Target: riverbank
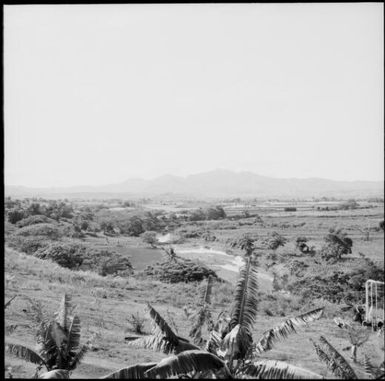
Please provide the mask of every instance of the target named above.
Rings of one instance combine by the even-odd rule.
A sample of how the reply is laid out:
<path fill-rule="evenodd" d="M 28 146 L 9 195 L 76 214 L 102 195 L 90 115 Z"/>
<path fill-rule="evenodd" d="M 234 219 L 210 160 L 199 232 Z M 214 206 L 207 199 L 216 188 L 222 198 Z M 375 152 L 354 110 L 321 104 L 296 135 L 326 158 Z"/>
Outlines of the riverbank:
<path fill-rule="evenodd" d="M 220 250 L 202 246 L 194 247 L 183 244 L 180 245 L 173 245 L 176 254 L 183 258 L 188 259 L 198 260 L 200 261 L 217 272 L 218 276 L 232 283 L 235 283 L 238 277 L 240 267 L 245 263 L 242 257 L 238 255 L 236 256 L 228 254 Z M 260 269 L 259 268 L 258 275 L 259 287 L 261 291 L 267 292 L 271 292 L 272 290 L 273 277 L 268 273 Z"/>

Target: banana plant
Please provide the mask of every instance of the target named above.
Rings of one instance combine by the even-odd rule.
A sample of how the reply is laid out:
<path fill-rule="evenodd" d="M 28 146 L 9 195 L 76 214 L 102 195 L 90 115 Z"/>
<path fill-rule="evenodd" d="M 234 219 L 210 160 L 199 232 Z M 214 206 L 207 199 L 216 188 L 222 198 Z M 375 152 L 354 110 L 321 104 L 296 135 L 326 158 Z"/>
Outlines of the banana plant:
<path fill-rule="evenodd" d="M 135 369 L 135 377 L 140 378 L 170 377 L 201 378 L 215 377 L 220 378 L 242 378 L 246 377 L 275 378 L 296 378 L 300 379 L 317 378 L 322 378 L 321 376 L 308 370 L 296 367 L 284 362 L 260 359 L 260 354 L 271 349 L 275 343 L 296 332 L 296 328 L 320 318 L 323 312 L 323 308 L 319 308 L 301 315 L 288 319 L 278 326 L 265 332 L 257 343 L 253 343 L 252 335 L 257 311 L 257 260 L 252 254 L 252 246 L 247 243 L 241 242 L 247 252 L 245 265 L 241 268 L 239 278 L 235 289 L 234 298 L 229 321 L 226 327 L 220 333 L 213 328 L 204 350 L 175 335 L 167 324 L 153 308 L 149 306 L 150 315 L 154 323 L 153 335 L 148 338 L 139 339 L 130 343 L 161 351 L 172 355 L 162 360 L 156 365 L 137 364 L 110 374 L 107 378 L 118 378 Z"/>
<path fill-rule="evenodd" d="M 40 324 L 36 335 L 37 341 L 37 345 L 35 350 L 23 345 L 5 341 L 5 347 L 7 352 L 19 358 L 37 365 L 37 376 L 41 367 L 45 367 L 48 373 L 52 371 L 50 374 L 46 374 L 45 378 L 49 378 L 54 375 L 60 375 L 61 378 L 65 378 L 68 373 L 76 368 L 86 353 L 88 349 L 87 345 L 80 345 L 80 335 L 81 327 L 79 317 L 70 315 L 73 309 L 69 295 L 64 294 L 60 307 L 58 311 L 53 319 L 43 318 Z"/>

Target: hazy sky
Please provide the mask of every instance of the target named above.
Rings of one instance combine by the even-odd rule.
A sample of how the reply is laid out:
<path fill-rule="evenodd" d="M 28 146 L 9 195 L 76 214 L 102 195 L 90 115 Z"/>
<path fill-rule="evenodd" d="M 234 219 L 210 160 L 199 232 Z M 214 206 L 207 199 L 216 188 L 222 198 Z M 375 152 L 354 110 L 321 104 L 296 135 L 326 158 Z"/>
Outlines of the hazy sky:
<path fill-rule="evenodd" d="M 321 177 L 340 180 L 382 180 L 384 169 L 384 96 L 383 3 L 313 4 L 106 5 L 21 5 L 4 7 L 5 181 L 7 185 L 45 186 L 89 185 L 119 182 L 134 176 L 149 178 L 168 173 L 182 175 L 220 168 L 249 171 L 273 177 Z"/>

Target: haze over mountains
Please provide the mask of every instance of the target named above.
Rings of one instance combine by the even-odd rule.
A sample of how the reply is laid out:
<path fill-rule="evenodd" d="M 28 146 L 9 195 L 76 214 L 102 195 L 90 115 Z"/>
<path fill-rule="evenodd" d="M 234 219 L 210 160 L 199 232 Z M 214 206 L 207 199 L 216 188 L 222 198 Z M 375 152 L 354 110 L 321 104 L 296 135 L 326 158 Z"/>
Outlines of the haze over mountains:
<path fill-rule="evenodd" d="M 131 178 L 121 183 L 98 186 L 81 186 L 50 188 L 31 188 L 20 186 L 5 186 L 5 196 L 58 196 L 64 197 L 79 196 L 88 197 L 120 195 L 133 196 L 154 196 L 169 195 L 195 197 L 289 197 L 296 198 L 318 196 L 351 197 L 383 196 L 384 190 L 384 185 L 382 181 L 337 181 L 319 178 L 308 178 L 304 179 L 292 178 L 285 179 L 262 176 L 249 172 L 235 172 L 228 170 L 219 169 L 211 171 L 195 174 L 184 177 L 166 175 L 148 180 L 137 178 Z"/>

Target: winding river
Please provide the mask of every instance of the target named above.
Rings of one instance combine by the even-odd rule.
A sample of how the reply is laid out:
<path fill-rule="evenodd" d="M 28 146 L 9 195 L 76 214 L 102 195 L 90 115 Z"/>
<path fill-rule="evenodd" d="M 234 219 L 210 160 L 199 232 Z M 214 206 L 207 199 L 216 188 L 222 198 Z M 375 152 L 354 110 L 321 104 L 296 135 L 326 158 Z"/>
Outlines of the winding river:
<path fill-rule="evenodd" d="M 207 247 L 199 246 L 200 247 L 188 246 L 181 244 L 174 244 L 171 246 L 175 249 L 176 254 L 183 258 L 199 260 L 200 261 L 217 272 L 218 276 L 233 283 L 235 283 L 237 279 L 240 267 L 244 264 L 244 259 L 240 256 L 229 255 L 223 251 Z M 273 276 L 258 268 L 258 278 L 259 288 L 263 291 L 271 292 L 272 288 Z M 166 235 L 158 238 L 159 242 L 166 243 L 170 239 L 170 235 Z"/>

